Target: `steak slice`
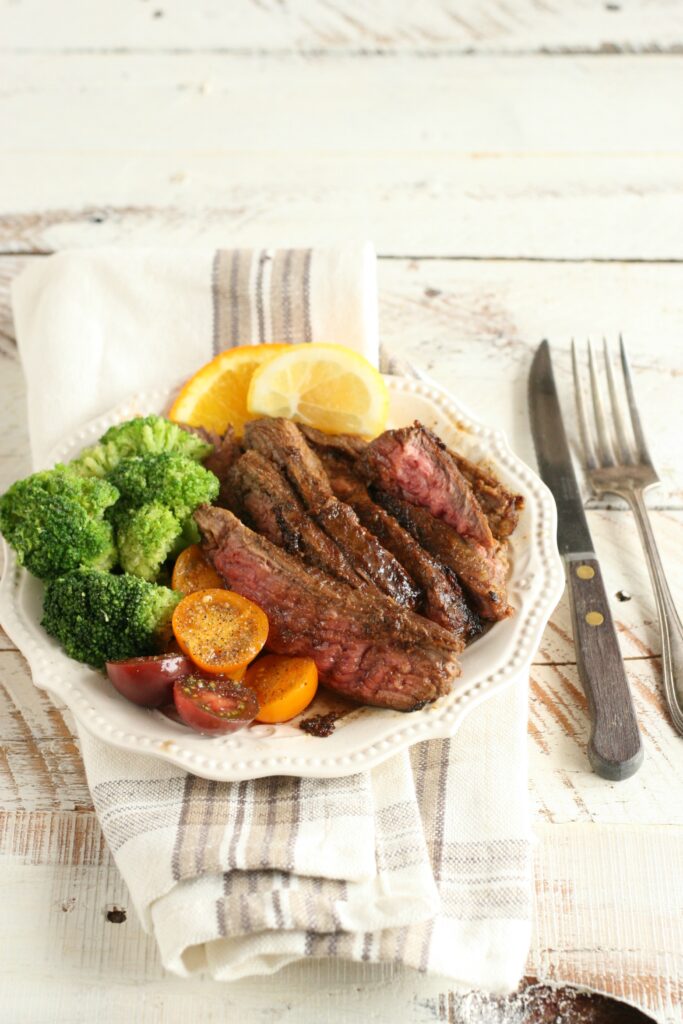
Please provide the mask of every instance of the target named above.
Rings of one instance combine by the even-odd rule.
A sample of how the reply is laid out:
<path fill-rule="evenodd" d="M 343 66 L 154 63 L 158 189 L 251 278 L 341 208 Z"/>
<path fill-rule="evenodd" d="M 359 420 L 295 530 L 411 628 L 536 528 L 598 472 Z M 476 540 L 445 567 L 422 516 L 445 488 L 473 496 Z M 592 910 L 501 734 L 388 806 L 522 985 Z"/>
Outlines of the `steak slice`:
<path fill-rule="evenodd" d="M 493 537 L 497 540 L 504 540 L 513 533 L 518 523 L 519 513 L 524 506 L 524 498 L 508 490 L 490 469 L 485 469 L 480 465 L 469 460 L 453 449 L 449 449 L 448 453 L 455 462 L 462 475 L 470 485 L 488 521 Z M 368 442 L 357 436 L 348 434 L 330 435 L 309 426 L 300 426 L 301 431 L 323 461 L 328 453 L 343 455 L 351 465 L 362 456 Z"/>
<path fill-rule="evenodd" d="M 329 450 L 345 456 L 352 460 L 360 457 L 366 449 L 368 442 L 358 435 L 342 434 L 329 434 L 307 425 L 299 424 L 299 429 L 309 444 L 319 455 Z"/>
<path fill-rule="evenodd" d="M 187 432 L 198 436 L 207 442 L 213 445 L 213 451 L 205 457 L 202 463 L 204 467 L 216 475 L 220 483 L 220 489 L 215 504 L 223 507 L 232 508 L 234 503 L 231 497 L 227 481 L 227 477 L 231 467 L 241 454 L 242 450 L 241 446 L 235 435 L 233 427 L 229 424 L 223 436 L 212 430 L 183 423 L 178 423 L 180 427 Z"/>
<path fill-rule="evenodd" d="M 214 451 L 204 459 L 203 465 L 218 477 L 220 484 L 220 489 L 216 504 L 226 507 L 231 507 L 230 487 L 228 478 L 230 470 L 242 453 L 241 445 L 236 439 L 232 425 L 228 425 L 225 433 L 222 438 L 218 437 L 214 442 Z"/>
<path fill-rule="evenodd" d="M 278 546 L 293 554 L 299 554 L 307 564 L 314 566 L 355 587 L 365 585 L 363 581 L 331 539 L 306 514 L 288 482 L 273 463 L 255 450 L 248 450 L 233 466 L 229 475 L 229 485 L 237 501 L 240 517 L 250 526 Z"/>
<path fill-rule="evenodd" d="M 272 418 L 253 421 L 247 424 L 245 430 L 245 445 L 270 459 L 286 474 L 302 501 L 304 508 L 341 550 L 358 575 L 401 604 L 411 608 L 417 605 L 420 595 L 419 590 L 396 558 L 382 547 L 374 536 L 362 526 L 353 510 L 335 497 L 321 461 L 305 440 L 295 423 L 285 419 Z"/>
<path fill-rule="evenodd" d="M 451 449 L 449 453 L 456 463 L 460 471 L 470 485 L 487 519 L 494 538 L 500 541 L 508 538 L 516 528 L 521 510 L 524 506 L 524 500 L 522 496 L 509 491 L 497 478 L 493 473 L 470 461 Z"/>
<path fill-rule="evenodd" d="M 204 505 L 194 513 L 211 561 L 230 588 L 258 604 L 269 617 L 268 649 L 276 653 L 313 657 L 322 681 L 330 688 L 361 703 L 407 711 L 415 709 L 448 692 L 459 671 L 456 640 L 443 629 L 384 598 L 353 589 L 320 573 L 308 571 L 301 561 L 251 531 L 228 511 Z"/>
<path fill-rule="evenodd" d="M 453 575 L 449 575 L 387 511 L 373 501 L 364 483 L 354 472 L 347 458 L 329 448 L 320 456 L 336 496 L 351 505 L 362 524 L 376 536 L 384 548 L 390 551 L 399 561 L 421 589 L 422 595 L 416 611 L 451 631 L 463 645 L 480 631 L 480 624 L 468 607 L 459 584 Z"/>
<path fill-rule="evenodd" d="M 488 522 L 469 484 L 460 471 L 444 445 L 432 432 L 417 422 L 410 427 L 386 431 L 368 445 L 360 461 L 368 479 L 386 492 L 415 505 L 427 508 L 433 516 L 444 521 L 464 537 L 470 538 L 487 549 L 492 549 L 495 544 Z"/>
<path fill-rule="evenodd" d="M 482 618 L 495 621 L 508 617 L 512 612 L 507 600 L 506 582 L 507 562 L 502 546 L 490 551 L 469 539 L 461 536 L 447 524 L 431 515 L 428 510 L 377 489 L 372 489 L 373 497 L 443 566 L 455 575 L 471 600 L 476 611 Z"/>

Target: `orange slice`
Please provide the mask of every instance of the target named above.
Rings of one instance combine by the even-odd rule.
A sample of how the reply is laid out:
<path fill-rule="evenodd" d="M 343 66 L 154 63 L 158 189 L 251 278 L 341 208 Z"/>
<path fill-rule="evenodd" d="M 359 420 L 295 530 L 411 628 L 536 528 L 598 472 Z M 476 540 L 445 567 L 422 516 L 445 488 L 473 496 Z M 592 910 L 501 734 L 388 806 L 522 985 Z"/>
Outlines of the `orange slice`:
<path fill-rule="evenodd" d="M 266 344 L 234 348 L 221 353 L 195 373 L 185 384 L 171 407 L 168 417 L 172 421 L 215 431 L 222 435 L 231 423 L 238 437 L 242 434 L 245 422 L 252 418 L 247 408 L 247 397 L 252 377 L 256 369 L 272 358 L 292 347 L 284 344 Z"/>

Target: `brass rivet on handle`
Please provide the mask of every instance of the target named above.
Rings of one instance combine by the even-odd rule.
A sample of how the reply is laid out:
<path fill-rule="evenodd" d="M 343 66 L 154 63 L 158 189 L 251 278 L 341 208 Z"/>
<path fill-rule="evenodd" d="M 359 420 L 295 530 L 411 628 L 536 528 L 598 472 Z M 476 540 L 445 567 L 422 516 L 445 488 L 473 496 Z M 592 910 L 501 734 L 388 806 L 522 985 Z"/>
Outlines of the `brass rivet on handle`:
<path fill-rule="evenodd" d="M 587 580 L 593 578 L 595 575 L 595 570 L 591 566 L 585 565 L 580 565 L 576 570 L 576 575 L 581 579 Z"/>
<path fill-rule="evenodd" d="M 601 625 L 604 621 L 604 616 L 600 612 L 596 611 L 591 611 L 586 614 L 585 620 L 589 625 L 593 626 L 597 626 Z"/>

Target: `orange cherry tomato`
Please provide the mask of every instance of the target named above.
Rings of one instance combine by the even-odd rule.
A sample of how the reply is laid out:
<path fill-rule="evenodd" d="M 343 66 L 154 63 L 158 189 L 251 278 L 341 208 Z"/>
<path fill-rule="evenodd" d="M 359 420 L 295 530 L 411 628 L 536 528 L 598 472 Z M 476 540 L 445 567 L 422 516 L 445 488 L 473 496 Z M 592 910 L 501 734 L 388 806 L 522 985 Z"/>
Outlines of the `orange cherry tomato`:
<path fill-rule="evenodd" d="M 276 723 L 288 721 L 306 708 L 314 698 L 318 685 L 318 674 L 316 664 L 311 658 L 269 654 L 260 658 L 247 668 L 244 684 L 256 692 L 260 707 L 256 720 L 262 723 Z"/>
<path fill-rule="evenodd" d="M 183 550 L 177 558 L 174 567 L 172 577 L 172 589 L 187 594 L 198 590 L 223 588 L 225 586 L 221 578 L 208 560 L 200 544 L 193 544 Z"/>
<path fill-rule="evenodd" d="M 262 609 L 241 595 L 225 589 L 204 589 L 186 595 L 175 608 L 172 619 L 173 632 L 182 651 L 204 671 L 216 674 L 230 674 L 249 664 L 264 646 L 268 633 L 268 619 Z"/>

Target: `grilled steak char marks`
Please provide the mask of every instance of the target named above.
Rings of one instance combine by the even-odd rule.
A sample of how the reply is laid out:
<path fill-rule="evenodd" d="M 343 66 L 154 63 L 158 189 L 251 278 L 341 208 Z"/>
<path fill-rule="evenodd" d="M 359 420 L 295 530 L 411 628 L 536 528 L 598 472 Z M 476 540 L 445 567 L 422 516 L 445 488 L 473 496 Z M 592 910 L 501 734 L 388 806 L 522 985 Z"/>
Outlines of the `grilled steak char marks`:
<path fill-rule="evenodd" d="M 331 447 L 319 453 L 334 492 L 338 498 L 350 504 L 363 525 L 375 535 L 382 545 L 396 557 L 421 589 L 422 596 L 417 610 L 427 618 L 450 630 L 464 646 L 467 640 L 480 631 L 480 625 L 468 607 L 458 582 L 442 568 L 392 516 L 372 500 L 364 483 L 354 472 L 350 460 Z"/>
<path fill-rule="evenodd" d="M 293 554 L 299 554 L 306 562 L 353 586 L 360 586 L 364 583 L 335 544 L 306 514 L 300 502 L 277 467 L 257 451 L 250 450 L 240 457 L 230 471 L 228 484 L 232 492 L 235 512 L 249 525 L 278 546 Z"/>
<path fill-rule="evenodd" d="M 513 613 L 507 601 L 506 585 L 507 563 L 503 549 L 489 550 L 460 535 L 444 522 L 435 518 L 424 508 L 412 504 L 376 488 L 371 488 L 371 494 L 438 562 L 457 577 L 467 594 L 476 612 L 484 619 L 496 621 L 507 617 Z"/>
<path fill-rule="evenodd" d="M 486 549 L 494 549 L 495 543 L 488 522 L 473 492 L 444 445 L 434 434 L 416 422 L 413 426 L 385 432 L 368 445 L 361 459 L 361 464 L 369 480 L 386 492 L 415 505 L 427 508 L 432 515 L 448 524 L 462 536 L 470 538 Z"/>
<path fill-rule="evenodd" d="M 457 642 L 447 631 L 380 596 L 373 596 L 306 569 L 301 560 L 272 545 L 268 540 L 255 534 L 227 510 L 203 506 L 195 514 L 208 555 L 230 588 L 259 604 L 268 615 L 270 627 L 267 648 L 278 653 L 313 657 L 322 681 L 332 689 L 362 703 L 408 711 L 449 691 L 453 679 L 458 675 Z"/>
<path fill-rule="evenodd" d="M 520 495 L 510 492 L 492 472 L 471 461 L 452 449 L 448 449 L 448 453 L 472 489 L 488 521 L 493 537 L 497 540 L 505 540 L 513 533 L 517 526 L 520 512 L 524 505 L 524 498 Z M 332 453 L 346 457 L 351 465 L 363 455 L 368 443 L 359 437 L 345 434 L 331 435 L 307 426 L 299 427 L 307 440 L 321 458 Z"/>
<path fill-rule="evenodd" d="M 413 608 L 419 603 L 420 591 L 398 561 L 362 526 L 353 510 L 335 497 L 322 464 L 295 424 L 289 420 L 273 418 L 253 421 L 246 425 L 244 442 L 247 448 L 256 450 L 271 460 L 285 473 L 301 500 L 305 509 L 322 529 L 338 546 L 357 574 L 400 604 Z"/>

